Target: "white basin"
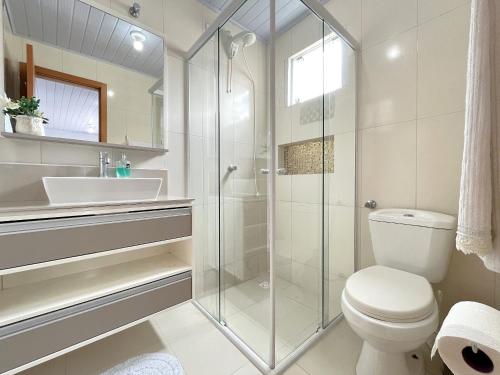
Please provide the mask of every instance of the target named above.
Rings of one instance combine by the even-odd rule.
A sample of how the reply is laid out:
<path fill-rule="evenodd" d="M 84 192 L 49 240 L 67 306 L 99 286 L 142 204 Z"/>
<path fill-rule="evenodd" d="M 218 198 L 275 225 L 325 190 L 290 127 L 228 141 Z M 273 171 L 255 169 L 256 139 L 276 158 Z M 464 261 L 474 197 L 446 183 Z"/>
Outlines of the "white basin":
<path fill-rule="evenodd" d="M 43 184 L 48 197 L 51 204 L 86 204 L 116 202 L 145 201 L 157 200 L 162 182 L 162 178 L 109 178 L 87 177 L 43 177 Z"/>

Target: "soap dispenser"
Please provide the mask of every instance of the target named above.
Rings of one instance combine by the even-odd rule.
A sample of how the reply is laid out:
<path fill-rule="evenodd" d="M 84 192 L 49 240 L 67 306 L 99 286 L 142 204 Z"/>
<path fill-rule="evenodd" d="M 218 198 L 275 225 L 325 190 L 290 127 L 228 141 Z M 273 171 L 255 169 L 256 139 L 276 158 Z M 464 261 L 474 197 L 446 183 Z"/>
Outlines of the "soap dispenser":
<path fill-rule="evenodd" d="M 123 178 L 129 177 L 131 173 L 131 164 L 127 159 L 126 155 L 122 154 L 121 160 L 118 161 L 116 167 L 116 177 Z"/>

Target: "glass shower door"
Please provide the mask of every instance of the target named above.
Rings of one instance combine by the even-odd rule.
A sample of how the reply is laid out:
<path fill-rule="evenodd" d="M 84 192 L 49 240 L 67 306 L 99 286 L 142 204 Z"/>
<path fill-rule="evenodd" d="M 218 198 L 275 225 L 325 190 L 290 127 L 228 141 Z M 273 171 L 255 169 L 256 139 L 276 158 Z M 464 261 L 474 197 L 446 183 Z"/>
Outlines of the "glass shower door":
<path fill-rule="evenodd" d="M 269 7 L 269 0 L 246 2 L 219 30 L 219 81 L 220 173 L 221 251 L 221 319 L 228 328 L 243 341 L 264 361 L 269 363 L 271 338 L 270 315 L 270 284 L 268 234 L 268 202 L 267 183 L 270 166 L 270 160 L 267 149 L 268 120 L 267 111 L 267 41 L 260 37 L 266 28 L 260 28 L 258 36 L 257 30 L 243 30 L 236 21 L 249 12 Z"/>
<path fill-rule="evenodd" d="M 356 56 L 354 51 L 332 28 L 324 24 L 324 81 L 325 93 L 323 106 L 325 138 L 324 159 L 324 219 L 323 276 L 324 310 L 323 321 L 324 327 L 341 314 L 341 295 L 347 279 L 355 270 L 355 236 L 356 206 L 355 202 L 356 182 Z"/>
<path fill-rule="evenodd" d="M 276 290 L 276 349 L 278 362 L 292 353 L 317 332 L 321 325 L 321 273 L 322 248 L 323 156 L 323 49 L 323 22 L 308 7 L 298 0 L 289 1 L 291 10 L 303 16 L 291 25 L 286 25 L 285 20 L 277 17 L 277 29 L 282 31 L 277 34 L 275 59 L 276 115 L 276 155 L 279 170 L 276 179 L 276 236 L 275 240 Z"/>
<path fill-rule="evenodd" d="M 219 161 L 218 154 L 219 150 L 218 141 L 218 97 L 217 93 L 218 81 L 218 54 L 217 50 L 218 42 L 216 32 L 199 51 L 189 61 L 189 107 L 190 138 L 189 157 L 190 162 L 189 175 L 189 196 L 195 198 L 192 209 L 193 221 L 193 249 L 195 254 L 194 283 L 194 292 L 197 300 L 206 311 L 219 321 L 220 315 L 220 294 L 219 213 Z"/>
<path fill-rule="evenodd" d="M 227 21 L 225 13 L 210 30 L 211 34 L 191 55 L 189 63 L 190 107 L 190 196 L 196 198 L 193 207 L 193 242 L 195 255 L 194 286 L 196 301 L 223 326 L 222 330 L 263 369 L 274 367 L 305 347 L 311 338 L 339 316 L 341 292 L 348 276 L 353 273 L 355 265 L 355 147 L 356 141 L 355 116 L 356 110 L 355 53 L 348 44 L 312 11 L 316 5 L 298 0 L 238 0 L 229 3 L 228 9 L 234 12 Z M 275 14 L 270 13 L 274 4 Z"/>

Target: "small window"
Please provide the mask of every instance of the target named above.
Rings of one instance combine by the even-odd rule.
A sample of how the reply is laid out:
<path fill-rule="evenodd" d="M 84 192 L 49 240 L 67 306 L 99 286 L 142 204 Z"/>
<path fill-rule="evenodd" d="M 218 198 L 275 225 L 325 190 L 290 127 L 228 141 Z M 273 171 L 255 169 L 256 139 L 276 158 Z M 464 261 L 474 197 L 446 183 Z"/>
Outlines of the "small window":
<path fill-rule="evenodd" d="M 342 87 L 342 47 L 341 40 L 333 34 L 323 40 L 320 40 L 307 48 L 290 57 L 288 61 L 288 106 L 304 102 L 322 95 L 336 91 Z"/>
<path fill-rule="evenodd" d="M 50 137 L 74 139 L 95 142 L 99 142 L 100 137 L 100 101 L 98 89 L 69 82 L 35 75 L 35 97 L 40 100 L 40 109 L 50 121 L 45 128 L 45 135 Z"/>

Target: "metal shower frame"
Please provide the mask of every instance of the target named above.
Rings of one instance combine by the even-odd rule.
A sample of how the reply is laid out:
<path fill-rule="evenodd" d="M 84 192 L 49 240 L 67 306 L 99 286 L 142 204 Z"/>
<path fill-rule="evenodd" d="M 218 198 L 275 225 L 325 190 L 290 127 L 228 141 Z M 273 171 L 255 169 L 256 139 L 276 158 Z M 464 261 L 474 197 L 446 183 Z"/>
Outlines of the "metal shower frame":
<path fill-rule="evenodd" d="M 280 363 L 276 364 L 276 333 L 275 310 L 275 269 L 274 265 L 275 251 L 274 241 L 275 233 L 275 215 L 276 211 L 275 200 L 271 199 L 269 203 L 269 225 L 270 279 L 270 350 L 269 363 L 265 362 L 261 357 L 231 330 L 213 317 L 199 302 L 193 300 L 193 304 L 255 365 L 264 374 L 279 374 L 289 367 L 314 343 L 322 337 L 325 332 L 336 325 L 342 318 L 342 313 L 327 324 L 322 320 L 322 324 L 319 330 L 306 340 Z M 359 51 L 359 43 L 335 18 L 325 7 L 316 0 L 298 0 L 329 27 L 348 45 L 352 48 L 355 56 L 355 65 L 357 68 L 357 55 Z M 219 30 L 249 0 L 234 0 L 228 4 L 194 44 L 187 53 L 187 61 L 191 60 Z M 276 172 L 277 168 L 275 135 L 276 121 L 275 99 L 276 95 L 275 80 L 271 79 L 269 83 L 270 133 L 270 170 L 268 184 L 270 197 L 276 197 Z M 270 20 L 269 61 L 274 62 L 277 35 L 275 22 L 276 0 L 269 0 L 270 8 Z M 275 77 L 275 63 L 270 63 L 269 77 Z M 323 302 L 325 297 L 323 289 L 321 293 Z M 355 144 L 354 151 L 357 156 L 357 145 Z M 186 73 L 189 83 L 189 68 Z M 354 246 L 357 248 L 355 235 Z M 355 224 L 357 221 L 357 214 L 355 214 Z"/>

